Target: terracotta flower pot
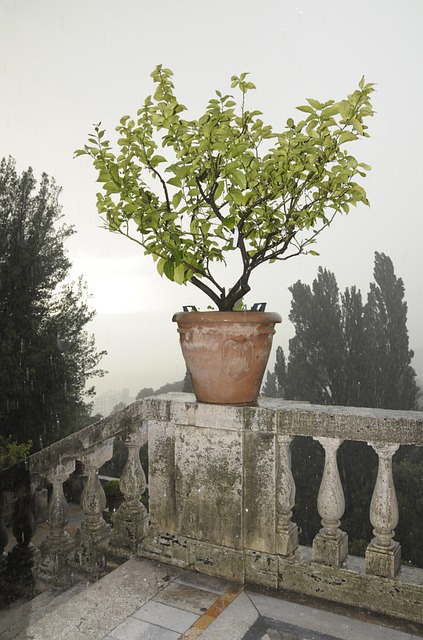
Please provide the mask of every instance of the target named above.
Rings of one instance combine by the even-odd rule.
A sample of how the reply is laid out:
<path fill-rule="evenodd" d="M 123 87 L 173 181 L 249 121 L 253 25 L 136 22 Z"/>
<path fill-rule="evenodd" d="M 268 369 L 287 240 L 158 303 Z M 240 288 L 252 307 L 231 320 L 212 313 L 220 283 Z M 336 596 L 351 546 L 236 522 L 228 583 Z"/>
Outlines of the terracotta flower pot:
<path fill-rule="evenodd" d="M 275 323 L 282 322 L 278 313 L 247 311 L 213 312 L 183 312 L 173 315 L 173 321 L 177 322 L 182 352 L 188 369 L 191 375 L 194 392 L 198 401 L 217 404 L 251 405 L 256 403 L 271 349 Z"/>

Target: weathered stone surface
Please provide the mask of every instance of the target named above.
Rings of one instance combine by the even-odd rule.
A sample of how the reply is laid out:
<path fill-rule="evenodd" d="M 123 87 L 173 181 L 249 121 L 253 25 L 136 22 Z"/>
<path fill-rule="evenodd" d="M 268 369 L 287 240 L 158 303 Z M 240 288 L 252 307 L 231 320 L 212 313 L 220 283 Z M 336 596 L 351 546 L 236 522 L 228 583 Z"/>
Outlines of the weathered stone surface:
<path fill-rule="evenodd" d="M 139 429 L 142 438 L 136 444 L 136 454 L 148 426 L 150 467 L 149 484 L 152 528 L 138 546 L 138 553 L 180 567 L 192 568 L 210 575 L 286 589 L 423 623 L 423 585 L 417 580 L 410 580 L 409 570 L 401 569 L 396 577 L 392 577 L 400 567 L 398 546 L 392 539 L 396 520 L 395 489 L 391 480 L 391 453 L 401 444 L 423 445 L 423 413 L 354 408 L 324 407 L 264 398 L 257 407 L 214 406 L 197 403 L 191 394 L 170 394 L 147 399 L 60 442 L 30 458 L 31 471 L 53 468 L 59 460 L 73 460 L 89 448 L 118 433 L 123 437 Z M 333 565 L 341 564 L 346 554 L 346 536 L 338 537 L 338 521 L 343 508 L 339 490 L 334 455 L 332 472 L 326 471 L 324 500 L 319 501 L 323 527 L 322 544 L 315 551 L 315 561 L 297 550 L 297 528 L 291 521 L 295 491 L 290 472 L 289 444 L 293 435 L 311 436 L 335 446 L 341 439 L 373 443 L 381 461 L 371 516 L 376 536 L 369 546 L 366 559 L 366 571 L 348 556 L 342 569 L 324 564 L 331 555 Z M 129 482 L 127 496 L 138 494 Z M 144 533 L 137 522 L 134 531 Z"/>
<path fill-rule="evenodd" d="M 147 532 L 149 522 L 149 518 L 146 508 L 141 502 L 141 497 L 146 489 L 146 477 L 140 461 L 139 451 L 143 440 L 142 433 L 136 428 L 127 433 L 125 443 L 128 450 L 128 457 L 120 478 L 120 489 L 124 496 L 125 500 L 116 513 L 111 516 L 113 527 L 109 543 L 118 557 L 129 557 L 136 552 L 139 544 Z"/>
<path fill-rule="evenodd" d="M 371 544 L 367 547 L 365 555 L 366 563 L 366 573 L 382 577 L 395 578 L 401 567 L 401 548 L 399 542 L 393 542 L 389 548 L 381 548 Z"/>
<path fill-rule="evenodd" d="M 418 412 L 349 407 L 315 405 L 270 399 L 271 406 L 278 412 L 278 432 L 289 435 L 293 434 L 316 437 L 327 437 L 339 439 L 369 442 L 412 444 L 423 446 L 423 412 Z M 259 405 L 268 406 L 268 400 L 263 398 Z"/>
<path fill-rule="evenodd" d="M 237 549 L 242 548 L 243 543 L 242 534 L 242 437 L 240 433 L 223 429 L 177 426 L 175 432 L 175 472 L 177 525 L 177 531 L 182 535 Z"/>
<path fill-rule="evenodd" d="M 124 434 L 138 424 L 146 442 L 147 434 L 146 424 L 143 424 L 144 410 L 143 401 L 136 401 L 117 413 L 113 414 L 94 423 L 77 432 L 71 434 L 65 438 L 40 451 L 33 454 L 29 457 L 29 467 L 31 474 L 38 473 L 42 476 L 47 469 L 55 467 L 58 460 L 70 457 L 77 458 L 78 454 L 91 448 L 118 434 Z"/>
<path fill-rule="evenodd" d="M 245 565 L 245 582 L 248 584 L 257 584 L 274 589 L 278 589 L 278 556 L 254 551 L 247 550 L 244 557 Z"/>
<path fill-rule="evenodd" d="M 279 588 L 332 601 L 368 609 L 391 616 L 401 618 L 419 623 L 423 623 L 423 589 L 416 584 L 395 579 L 382 578 L 343 568 L 339 569 L 321 564 L 306 562 L 292 562 L 279 558 Z"/>
<path fill-rule="evenodd" d="M 133 558 L 95 584 L 73 598 L 66 601 L 52 612 L 27 627 L 17 638 L 21 640 L 29 638 L 33 640 L 99 640 L 154 596 L 157 592 L 168 584 L 169 578 L 174 578 L 179 574 L 179 570 L 168 566 L 160 566 Z"/>
<path fill-rule="evenodd" d="M 175 566 L 189 568 L 213 576 L 218 576 L 232 580 L 244 582 L 244 552 L 204 542 L 183 536 L 176 536 L 150 529 L 148 534 L 141 544 L 138 551 L 139 555 L 155 560 L 169 563 Z"/>
<path fill-rule="evenodd" d="M 176 517 L 175 467 L 175 428 L 166 421 L 162 422 L 149 420 L 148 430 L 149 434 L 149 484 L 150 506 L 150 522 L 152 527 L 175 534 L 177 530 Z"/>
<path fill-rule="evenodd" d="M 151 530 L 138 548 L 141 555 L 213 575 L 301 593 L 356 606 L 423 623 L 423 589 L 421 584 L 411 584 L 404 570 L 394 579 L 375 575 L 375 560 L 368 554 L 366 575 L 362 561 L 359 570 L 347 555 L 347 535 L 338 529 L 343 510 L 343 497 L 336 462 L 336 450 L 342 440 L 367 441 L 392 450 L 392 443 L 423 445 L 423 415 L 418 412 L 401 412 L 354 408 L 324 407 L 272 399 L 262 399 L 257 407 L 235 407 L 198 404 L 191 394 L 170 394 L 145 400 L 144 408 L 149 430 Z M 291 520 L 295 497 L 295 486 L 292 478 L 289 446 L 293 435 L 312 436 L 320 440 L 327 451 L 327 461 L 319 503 L 323 527 L 315 542 L 314 550 L 315 558 L 298 551 L 298 529 Z M 389 496 L 387 512 L 379 509 L 375 521 L 379 543 L 385 535 L 391 541 L 393 522 L 393 488 L 384 475 L 379 482 L 377 493 L 379 503 L 386 504 L 383 495 Z M 392 576 L 399 567 L 398 555 L 385 554 L 384 563 L 388 555 L 395 568 L 382 567 L 385 576 Z"/>
<path fill-rule="evenodd" d="M 275 438 L 273 433 L 264 433 L 252 431 L 244 433 L 243 478 L 244 510 L 243 519 L 244 539 L 244 547 L 260 551 L 264 551 L 275 554 Z"/>
<path fill-rule="evenodd" d="M 332 537 L 328 537 L 319 533 L 315 537 L 313 541 L 313 558 L 315 562 L 324 564 L 339 568 L 342 566 L 348 554 L 348 537 L 345 532 L 338 530 L 336 536 Z"/>

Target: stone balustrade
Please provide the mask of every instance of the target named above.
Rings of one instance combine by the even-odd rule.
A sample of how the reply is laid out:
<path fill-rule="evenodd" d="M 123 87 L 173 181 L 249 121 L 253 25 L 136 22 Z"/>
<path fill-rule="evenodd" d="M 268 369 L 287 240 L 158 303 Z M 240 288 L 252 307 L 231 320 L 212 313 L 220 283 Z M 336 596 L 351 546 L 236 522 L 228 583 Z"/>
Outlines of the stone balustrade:
<path fill-rule="evenodd" d="M 369 609 L 423 623 L 423 570 L 401 566 L 401 549 L 394 537 L 398 519 L 398 508 L 392 471 L 392 455 L 403 445 L 423 446 L 423 413 L 313 405 L 263 398 L 257 407 L 236 407 L 198 404 L 189 393 L 146 398 L 144 405 L 144 417 L 148 421 L 149 455 L 150 528 L 139 549 L 140 555 L 236 580 L 304 594 Z M 337 454 L 344 441 L 360 441 L 373 448 L 380 460 L 369 514 L 374 536 L 368 543 L 364 561 L 348 555 L 348 532 L 340 528 L 346 504 L 337 464 Z M 298 545 L 298 524 L 292 521 L 295 502 L 295 485 L 291 465 L 290 447 L 294 436 L 310 436 L 323 448 L 325 459 L 316 506 L 321 520 L 321 529 L 317 532 L 311 549 Z"/>
<path fill-rule="evenodd" d="M 4 495 L 13 493 L 16 502 L 12 530 L 17 542 L 9 553 L 5 552 L 10 537 L 0 512 L 0 577 L 12 599 L 21 595 L 31 595 L 37 580 L 61 584 L 69 584 L 74 573 L 80 571 L 97 578 L 105 569 L 107 557 L 111 555 L 111 526 L 105 522 L 103 515 L 106 505 L 106 498 L 98 473 L 102 465 L 112 457 L 114 437 L 118 437 L 128 446 L 129 456 L 121 481 L 124 486 L 124 476 L 129 478 L 130 489 L 124 493 L 130 505 L 130 512 L 124 510 L 113 515 L 116 529 L 131 532 L 135 520 L 138 526 L 131 536 L 121 537 L 113 550 L 115 557 L 128 558 L 134 551 L 134 545 L 139 543 L 147 528 L 148 517 L 144 506 L 139 502 L 141 495 L 146 488 L 145 478 L 138 457 L 140 447 L 147 441 L 146 423 L 143 419 L 143 402 L 136 402 L 117 414 L 105 418 L 77 432 L 30 456 L 26 464 L 22 463 L 0 473 L 0 491 Z M 69 508 L 63 487 L 74 471 L 76 461 L 82 462 L 87 470 L 79 507 L 83 513 L 81 526 L 73 539 L 67 530 L 69 522 Z M 48 533 L 38 550 L 31 541 L 35 534 L 34 507 L 34 492 L 44 479 L 51 485 L 48 514 Z M 134 476 L 140 479 L 136 487 L 137 499 L 132 496 L 132 480 Z"/>
<path fill-rule="evenodd" d="M 0 526 L 0 573 L 4 576 L 19 564 L 15 557 L 22 557 L 42 579 L 58 582 L 70 567 L 91 574 L 101 573 L 109 557 L 124 558 L 134 554 L 240 581 L 310 595 L 423 623 L 423 570 L 401 566 L 401 549 L 394 532 L 399 516 L 392 469 L 392 456 L 403 445 L 423 446 L 423 413 L 311 405 L 264 398 L 256 408 L 199 404 L 191 394 L 177 394 L 148 397 L 29 457 L 29 485 L 40 475 L 51 482 L 49 532 L 40 550 L 31 549 L 32 518 L 20 516 L 21 524 L 14 529 L 18 544 L 5 556 L 4 529 Z M 348 554 L 348 532 L 342 529 L 345 501 L 337 463 L 338 451 L 344 441 L 363 441 L 377 453 L 379 463 L 369 515 L 374 537 L 369 540 L 364 560 Z M 311 548 L 299 546 L 298 523 L 293 522 L 296 490 L 291 462 L 291 446 L 294 436 L 311 436 L 322 448 L 325 459 L 316 507 L 322 523 Z M 104 520 L 105 495 L 97 471 L 112 454 L 112 442 L 117 435 L 128 447 L 128 460 L 119 481 L 125 500 L 108 525 Z M 67 533 L 68 515 L 63 485 L 74 468 L 76 458 L 85 464 L 86 480 L 80 502 L 84 520 L 73 541 Z M 149 457 L 149 515 L 140 500 L 147 483 L 139 459 L 140 446 L 148 439 Z"/>

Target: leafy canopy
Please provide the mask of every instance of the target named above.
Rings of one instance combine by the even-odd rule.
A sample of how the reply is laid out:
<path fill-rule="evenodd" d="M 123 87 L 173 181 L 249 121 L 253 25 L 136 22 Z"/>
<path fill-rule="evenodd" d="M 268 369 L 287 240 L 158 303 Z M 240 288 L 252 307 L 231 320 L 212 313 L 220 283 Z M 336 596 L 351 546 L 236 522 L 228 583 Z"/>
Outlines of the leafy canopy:
<path fill-rule="evenodd" d="M 362 79 L 357 90 L 339 102 L 308 99 L 306 105 L 297 107 L 303 117 L 298 123 L 289 117 L 283 133 L 277 133 L 261 119 L 262 112 L 246 110 L 245 95 L 256 87 L 244 74 L 232 77 L 231 87 L 240 91 L 240 101 L 217 90 L 199 119 L 186 120 L 181 116 L 186 109 L 175 96 L 171 70 L 158 65 L 151 75 L 156 86 L 154 94 L 146 98 L 135 119 L 125 115 L 117 128 L 119 151 L 115 154 L 99 123 L 83 149 L 77 150 L 76 155 L 90 155 L 103 190 L 97 194 L 97 207 L 107 229 L 124 235 L 138 243 L 156 261 L 158 272 L 179 284 L 190 282 L 205 292 L 221 310 L 231 310 L 237 301 L 250 290 L 249 279 L 253 270 L 263 263 L 284 260 L 303 253 L 316 254 L 310 248 L 318 234 L 331 223 L 335 214 L 349 211 L 349 207 L 360 202 L 368 204 L 365 189 L 355 181 L 357 176 L 364 177 L 370 166 L 358 162 L 347 150 L 348 143 L 368 135 L 365 120 L 373 114 L 370 97 L 374 89 Z M 219 283 L 212 271 L 213 263 L 226 263 L 226 257 L 234 251 L 239 255 L 241 268 L 229 290 Z"/>
<path fill-rule="evenodd" d="M 73 233 L 72 227 L 61 224 L 62 215 L 59 199 L 60 190 L 53 179 L 43 174 L 38 185 L 32 169 L 28 169 L 18 174 L 15 161 L 10 158 L 0 161 L 0 420 L 2 433 L 12 435 L 12 440 L 21 443 L 31 439 L 36 450 L 85 425 L 89 418 L 91 406 L 87 400 L 94 394 L 94 388 L 86 389 L 86 383 L 92 377 L 103 373 L 97 367 L 104 353 L 96 350 L 94 338 L 86 333 L 86 325 L 94 316 L 84 281 L 67 282 L 71 266 L 64 243 Z M 4 454 L 0 440 L 0 459 Z"/>

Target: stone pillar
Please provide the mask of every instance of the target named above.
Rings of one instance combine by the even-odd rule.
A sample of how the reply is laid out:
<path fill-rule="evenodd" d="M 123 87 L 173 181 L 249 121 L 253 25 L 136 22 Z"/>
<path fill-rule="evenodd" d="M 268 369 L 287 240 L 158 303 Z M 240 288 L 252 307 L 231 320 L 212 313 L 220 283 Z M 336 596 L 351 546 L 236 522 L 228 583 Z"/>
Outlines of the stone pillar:
<path fill-rule="evenodd" d="M 373 531 L 374 537 L 367 548 L 365 556 L 366 560 L 365 567 L 366 573 L 386 577 L 393 578 L 398 573 L 401 563 L 401 549 L 399 543 L 393 540 L 394 530 L 398 522 L 398 506 L 392 472 L 392 457 L 400 445 L 395 444 L 386 444 L 370 443 L 378 455 L 379 459 L 378 473 L 370 507 L 370 521 L 374 528 Z"/>
<path fill-rule="evenodd" d="M 46 472 L 45 476 L 52 484 L 52 492 L 49 504 L 49 515 L 48 519 L 49 529 L 48 535 L 41 545 L 41 562 L 37 570 L 37 574 L 40 578 L 48 581 L 65 582 L 65 573 L 64 569 L 67 561 L 73 550 L 74 543 L 66 529 L 69 522 L 69 508 L 63 490 L 63 484 L 74 470 L 75 463 L 73 459 L 62 461 L 54 468 Z"/>
<path fill-rule="evenodd" d="M 88 477 L 81 496 L 81 506 L 84 513 L 84 519 L 75 539 L 75 558 L 77 562 L 85 571 L 96 572 L 104 569 L 106 562 L 106 555 L 110 533 L 110 525 L 106 524 L 102 514 L 106 506 L 106 497 L 98 475 L 98 469 L 113 456 L 113 437 L 101 443 L 83 453 L 79 458 L 84 464 L 88 472 Z"/>
<path fill-rule="evenodd" d="M 35 519 L 31 509 L 31 497 L 30 488 L 23 487 L 17 491 L 22 494 L 17 498 L 14 512 L 13 521 L 13 534 L 17 542 L 8 556 L 8 564 L 7 571 L 8 577 L 9 591 L 14 598 L 18 597 L 22 595 L 32 597 L 35 585 L 35 570 L 40 558 L 40 550 L 31 542 L 36 530 Z"/>
<path fill-rule="evenodd" d="M 313 540 L 313 561 L 338 568 L 342 566 L 348 554 L 348 535 L 339 529 L 340 521 L 345 509 L 344 495 L 337 464 L 337 451 L 343 440 L 321 437 L 323 438 L 313 438 L 321 444 L 325 451 L 325 462 L 322 480 L 318 494 L 317 507 L 321 518 L 322 528 Z"/>
<path fill-rule="evenodd" d="M 110 545 L 119 557 L 127 557 L 137 552 L 138 546 L 146 535 L 149 524 L 149 518 L 147 510 L 141 502 L 141 497 L 146 489 L 146 478 L 140 462 L 139 452 L 144 439 L 139 429 L 136 427 L 125 436 L 125 443 L 128 449 L 128 458 L 120 479 L 120 489 L 126 499 L 118 510 L 111 517 L 113 525 L 112 534 L 110 540 Z"/>
<path fill-rule="evenodd" d="M 277 436 L 276 451 L 276 553 L 286 557 L 290 556 L 295 552 L 298 547 L 298 528 L 296 524 L 291 521 L 292 512 L 295 502 L 295 484 L 291 469 L 291 457 L 290 444 L 292 440 L 292 436 Z"/>

